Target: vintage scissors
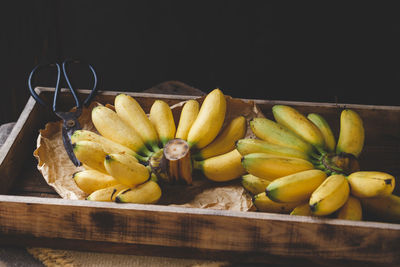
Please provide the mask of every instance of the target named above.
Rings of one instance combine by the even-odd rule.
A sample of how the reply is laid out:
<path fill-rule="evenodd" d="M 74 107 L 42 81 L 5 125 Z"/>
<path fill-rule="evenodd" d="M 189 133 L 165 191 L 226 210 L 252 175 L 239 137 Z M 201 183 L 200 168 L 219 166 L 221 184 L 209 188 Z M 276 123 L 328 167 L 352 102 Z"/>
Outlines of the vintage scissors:
<path fill-rule="evenodd" d="M 52 110 L 59 118 L 63 120 L 62 137 L 64 146 L 69 157 L 75 166 L 80 166 L 81 164 L 73 152 L 73 146 L 71 142 L 71 135 L 77 130 L 81 129 L 78 119 L 82 112 L 82 105 L 76 93 L 71 84 L 66 68 L 67 64 L 83 64 L 79 61 L 73 60 L 67 60 L 61 63 L 61 68 L 59 63 L 41 64 L 34 67 L 29 76 L 28 85 L 31 95 L 37 102 L 49 109 L 49 105 L 39 97 L 32 87 L 32 78 L 35 72 L 44 67 L 56 67 L 57 71 L 57 77 L 53 101 Z M 75 104 L 75 110 L 67 112 L 57 110 L 57 100 L 60 90 L 61 69 L 69 90 L 74 98 Z M 87 98 L 83 101 L 83 105 L 87 106 L 95 95 L 97 88 L 97 76 L 93 67 L 89 64 L 87 64 L 93 76 L 93 86 L 91 91 Z"/>

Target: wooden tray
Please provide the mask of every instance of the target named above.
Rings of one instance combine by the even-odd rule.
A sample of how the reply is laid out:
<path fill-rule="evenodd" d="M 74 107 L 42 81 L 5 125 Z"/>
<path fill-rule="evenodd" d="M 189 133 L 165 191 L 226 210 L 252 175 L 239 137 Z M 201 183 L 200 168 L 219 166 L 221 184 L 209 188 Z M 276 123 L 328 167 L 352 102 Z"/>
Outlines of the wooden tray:
<path fill-rule="evenodd" d="M 61 199 L 46 183 L 36 168 L 37 163 L 33 156 L 38 131 L 49 121 L 57 119 L 30 98 L 13 130 L 0 152 L 0 244 L 7 244 L 135 254 L 177 257 L 187 257 L 271 263 L 287 263 L 292 266 L 300 264 L 347 265 L 358 266 L 367 263 L 371 266 L 384 264 L 396 266 L 400 265 L 400 224 L 367 221 L 357 222 L 335 219 L 317 218 L 253 212 L 238 212 L 151 205 L 106 203 Z M 270 118 L 272 105 L 279 103 L 291 105 L 305 113 L 313 111 L 322 114 L 332 125 L 334 132 L 338 132 L 340 110 L 345 106 L 357 110 L 364 120 L 366 133 L 365 149 L 360 159 L 362 169 L 386 171 L 398 177 L 400 173 L 400 107 L 375 106 L 255 100 L 266 116 Z M 162 99 L 172 104 L 195 97 L 191 96 L 136 93 L 128 93 L 137 99 L 147 112 L 155 99 Z M 117 92 L 101 92 L 95 99 L 103 103 L 112 103 Z M 50 100 L 53 92 L 51 88 L 36 88 L 41 97 Z M 72 102 L 69 96 L 62 94 L 63 101 L 68 105 Z M 81 90 L 80 94 L 86 95 L 89 91 Z"/>

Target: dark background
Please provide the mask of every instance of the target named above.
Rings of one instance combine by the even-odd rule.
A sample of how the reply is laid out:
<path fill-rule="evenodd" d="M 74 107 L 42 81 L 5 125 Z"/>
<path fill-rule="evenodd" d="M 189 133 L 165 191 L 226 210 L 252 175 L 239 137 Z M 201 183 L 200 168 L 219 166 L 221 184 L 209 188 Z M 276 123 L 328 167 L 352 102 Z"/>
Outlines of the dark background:
<path fill-rule="evenodd" d="M 379 2 L 365 3 L 332 2 L 328 3 L 299 1 L 274 3 L 265 1 L 54 1 L 35 0 L 31 1 L 2 1 L 0 21 L 0 85 L 1 95 L 0 123 L 16 121 L 29 96 L 26 82 L 30 71 L 38 63 L 69 58 L 83 59 L 93 64 L 99 75 L 101 90 L 142 91 L 164 81 L 179 80 L 207 92 L 217 87 L 221 88 L 225 93 L 236 97 L 268 99 L 369 104 L 374 105 L 399 105 L 398 90 L 400 83 L 400 24 L 397 9 L 393 6 Z M 75 82 L 79 88 L 88 88 L 91 84 L 81 77 Z M 38 85 L 54 86 L 54 82 L 45 75 Z"/>

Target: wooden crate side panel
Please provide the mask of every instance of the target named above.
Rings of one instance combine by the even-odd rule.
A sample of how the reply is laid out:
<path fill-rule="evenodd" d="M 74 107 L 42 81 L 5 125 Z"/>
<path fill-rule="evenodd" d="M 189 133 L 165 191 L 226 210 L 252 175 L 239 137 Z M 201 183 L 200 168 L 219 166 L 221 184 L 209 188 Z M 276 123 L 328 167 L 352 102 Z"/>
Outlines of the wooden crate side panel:
<path fill-rule="evenodd" d="M 144 245 L 174 247 L 184 247 L 220 251 L 265 253 L 278 256 L 309 258 L 317 257 L 323 259 L 342 259 L 380 263 L 400 263 L 398 251 L 400 247 L 400 226 L 395 224 L 385 224 L 361 222 L 357 223 L 338 220 L 315 219 L 307 217 L 296 217 L 252 212 L 244 213 L 163 207 L 148 205 L 122 205 L 111 203 L 105 204 L 88 203 L 84 201 L 69 201 L 53 199 L 44 201 L 37 201 L 32 198 L 25 198 L 25 202 L 13 201 L 11 197 L 4 198 L 0 203 L 0 233 L 4 235 L 30 235 L 35 238 L 56 238 Z"/>

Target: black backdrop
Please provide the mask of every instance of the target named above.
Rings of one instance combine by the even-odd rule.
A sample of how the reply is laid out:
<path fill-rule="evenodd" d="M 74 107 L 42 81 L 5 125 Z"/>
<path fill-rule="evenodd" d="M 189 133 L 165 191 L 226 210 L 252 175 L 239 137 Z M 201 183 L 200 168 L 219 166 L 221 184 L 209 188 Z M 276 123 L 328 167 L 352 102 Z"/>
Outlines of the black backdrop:
<path fill-rule="evenodd" d="M 235 97 L 366 104 L 377 105 L 396 105 L 400 103 L 397 93 L 400 83 L 400 64 L 399 60 L 400 22 L 395 6 L 376 2 L 366 3 L 295 1 L 291 2 L 245 1 L 67 1 L 35 0 L 31 1 L 5 1 L 1 9 L 0 54 L 1 123 L 16 120 L 29 96 L 26 83 L 29 72 L 37 63 L 72 58 L 84 59 L 94 65 L 99 75 L 101 90 L 141 91 L 164 81 L 179 80 L 207 92 L 216 87 Z M 44 76 L 39 85 L 53 86 L 53 81 Z M 91 84 L 82 79 L 75 83 L 81 88 L 87 88 Z"/>

